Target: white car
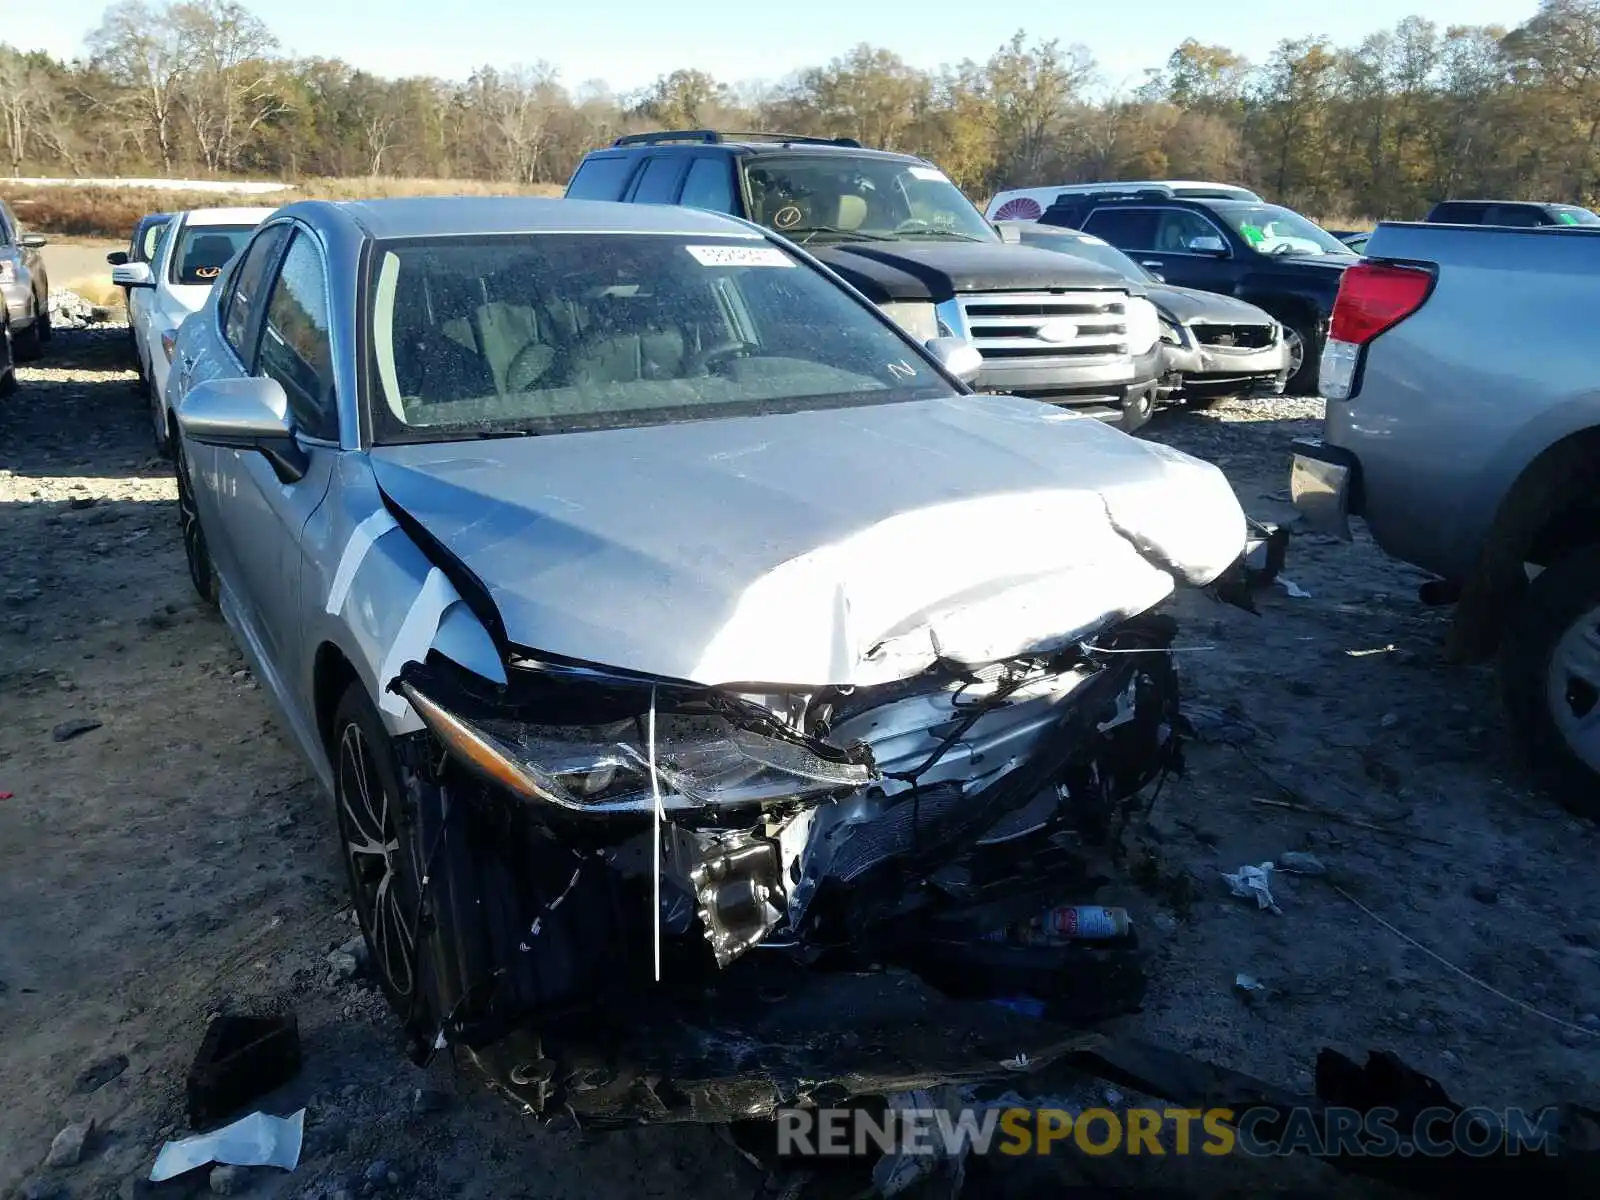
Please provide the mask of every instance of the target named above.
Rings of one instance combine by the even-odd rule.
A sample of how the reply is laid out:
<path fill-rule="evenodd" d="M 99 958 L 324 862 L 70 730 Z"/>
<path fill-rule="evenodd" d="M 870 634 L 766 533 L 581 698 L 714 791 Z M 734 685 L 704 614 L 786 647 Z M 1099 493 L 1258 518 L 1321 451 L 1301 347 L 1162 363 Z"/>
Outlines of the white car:
<path fill-rule="evenodd" d="M 153 260 L 148 263 L 128 263 L 113 267 L 113 283 L 132 289 L 151 289 L 151 295 L 142 303 L 129 305 L 133 339 L 144 377 L 149 383 L 152 428 L 158 448 L 164 451 L 169 447 L 171 423 L 166 386 L 177 329 L 188 316 L 201 308 L 225 265 L 246 242 L 252 230 L 276 210 L 272 208 L 228 207 L 177 212 L 161 237 Z"/>

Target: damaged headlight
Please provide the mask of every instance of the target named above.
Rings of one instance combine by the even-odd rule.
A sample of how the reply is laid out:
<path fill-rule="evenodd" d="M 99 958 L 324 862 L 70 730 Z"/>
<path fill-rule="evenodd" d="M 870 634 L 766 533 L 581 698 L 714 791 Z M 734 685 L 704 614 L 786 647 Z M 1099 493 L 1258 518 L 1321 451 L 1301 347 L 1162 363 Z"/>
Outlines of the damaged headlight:
<path fill-rule="evenodd" d="M 653 749 L 639 722 L 628 720 L 591 728 L 540 726 L 496 718 L 470 721 L 446 709 L 407 683 L 401 689 L 427 726 L 454 757 L 481 776 L 521 798 L 545 802 L 570 812 L 588 814 L 650 813 L 654 803 L 650 766 Z M 797 743 L 743 728 L 722 717 L 657 714 L 653 753 L 662 806 L 669 813 L 821 796 L 863 786 L 874 778 L 870 766 L 832 761 Z"/>
<path fill-rule="evenodd" d="M 1160 316 L 1160 340 L 1165 344 L 1176 346 L 1182 346 L 1184 342 L 1183 335 L 1178 325 L 1165 315 Z"/>

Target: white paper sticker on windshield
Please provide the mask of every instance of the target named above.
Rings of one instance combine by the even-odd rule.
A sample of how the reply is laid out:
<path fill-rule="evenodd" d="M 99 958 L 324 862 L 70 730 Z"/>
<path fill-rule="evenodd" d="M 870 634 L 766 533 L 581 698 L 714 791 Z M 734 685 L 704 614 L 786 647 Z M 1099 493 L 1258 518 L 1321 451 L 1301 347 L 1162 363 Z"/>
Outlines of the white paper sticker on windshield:
<path fill-rule="evenodd" d="M 745 246 L 691 245 L 684 248 L 703 266 L 740 266 L 794 267 L 794 260 L 778 248 L 770 246 Z"/>
<path fill-rule="evenodd" d="M 943 181 L 947 179 L 942 171 L 934 168 L 913 166 L 907 169 L 914 178 L 926 181 Z"/>

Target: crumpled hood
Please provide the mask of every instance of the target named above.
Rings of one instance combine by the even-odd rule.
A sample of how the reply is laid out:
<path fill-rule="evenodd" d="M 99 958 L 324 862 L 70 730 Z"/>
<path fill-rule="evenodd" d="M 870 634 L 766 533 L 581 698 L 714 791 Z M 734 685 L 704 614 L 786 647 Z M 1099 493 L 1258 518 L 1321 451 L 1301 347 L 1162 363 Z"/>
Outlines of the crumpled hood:
<path fill-rule="evenodd" d="M 381 488 L 478 576 L 494 601 L 511 642 L 547 653 L 704 684 L 867 685 L 911 676 L 940 659 L 979 663 L 1059 646 L 1161 602 L 1178 580 L 1201 585 L 1215 579 L 1245 549 L 1244 515 L 1219 469 L 1161 445 L 1132 438 L 1095 420 L 1015 397 L 967 397 L 535 437 L 374 448 L 371 462 Z"/>
<path fill-rule="evenodd" d="M 806 245 L 807 249 L 875 302 L 929 300 L 940 303 L 962 292 L 1020 291 L 1078 288 L 1129 290 L 1129 285 L 1117 273 L 1089 262 L 1031 247 L 1000 243 L 902 239 L 894 241 L 842 242 Z"/>
<path fill-rule="evenodd" d="M 1148 287 L 1148 298 L 1164 313 L 1179 324 L 1188 324 L 1192 322 L 1228 324 L 1271 324 L 1275 319 L 1259 307 L 1234 297 L 1171 285 L 1151 283 Z"/>

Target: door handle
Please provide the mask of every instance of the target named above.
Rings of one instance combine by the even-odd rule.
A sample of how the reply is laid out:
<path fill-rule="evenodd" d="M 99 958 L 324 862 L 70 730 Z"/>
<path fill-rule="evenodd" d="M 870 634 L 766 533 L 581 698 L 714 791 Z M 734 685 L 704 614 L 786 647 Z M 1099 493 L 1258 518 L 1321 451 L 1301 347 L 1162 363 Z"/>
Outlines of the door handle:
<path fill-rule="evenodd" d="M 1154 269 L 1160 268 L 1163 264 L 1160 260 L 1141 260 L 1141 265 L 1147 268 Z"/>

